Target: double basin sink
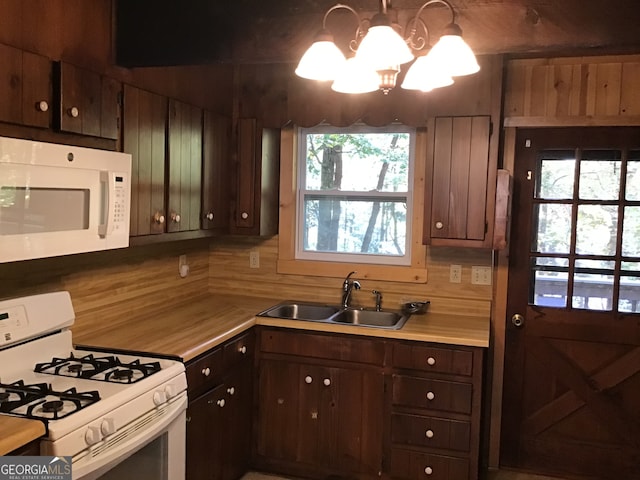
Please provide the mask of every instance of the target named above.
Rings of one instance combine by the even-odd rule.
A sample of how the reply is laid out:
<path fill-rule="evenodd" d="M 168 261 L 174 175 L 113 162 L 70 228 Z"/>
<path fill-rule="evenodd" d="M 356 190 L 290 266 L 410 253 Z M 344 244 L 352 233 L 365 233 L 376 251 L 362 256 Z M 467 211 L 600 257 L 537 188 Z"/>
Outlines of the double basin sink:
<path fill-rule="evenodd" d="M 408 319 L 410 315 L 388 310 L 369 310 L 353 308 L 347 308 L 331 305 L 308 302 L 287 301 L 274 305 L 256 316 L 276 318 L 337 324 L 370 327 L 388 329 L 400 329 Z"/>

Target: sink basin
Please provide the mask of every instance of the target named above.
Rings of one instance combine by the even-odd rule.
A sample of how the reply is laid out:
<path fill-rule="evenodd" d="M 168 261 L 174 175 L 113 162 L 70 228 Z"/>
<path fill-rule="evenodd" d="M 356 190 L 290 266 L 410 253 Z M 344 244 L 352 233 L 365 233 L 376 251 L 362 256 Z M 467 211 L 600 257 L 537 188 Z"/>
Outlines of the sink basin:
<path fill-rule="evenodd" d="M 379 311 L 351 309 L 344 309 L 332 317 L 330 321 L 336 323 L 392 329 L 400 329 L 410 316 L 391 311 Z"/>
<path fill-rule="evenodd" d="M 321 304 L 294 302 L 285 302 L 276 305 L 258 314 L 258 316 L 298 320 L 317 321 L 327 321 L 333 315 L 337 313 L 340 309 L 336 306 Z"/>

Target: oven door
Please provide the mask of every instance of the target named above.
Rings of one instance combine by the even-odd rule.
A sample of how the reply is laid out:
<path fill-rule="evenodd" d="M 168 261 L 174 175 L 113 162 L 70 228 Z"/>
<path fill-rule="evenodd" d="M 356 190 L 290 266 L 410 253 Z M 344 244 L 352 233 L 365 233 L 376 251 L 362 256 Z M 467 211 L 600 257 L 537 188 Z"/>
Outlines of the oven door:
<path fill-rule="evenodd" d="M 173 401 L 162 408 L 168 409 L 160 416 L 157 409 L 149 412 L 122 430 L 109 436 L 99 445 L 73 457 L 72 476 L 74 480 L 113 480 L 185 480 L 185 446 L 187 397 L 185 391 Z"/>

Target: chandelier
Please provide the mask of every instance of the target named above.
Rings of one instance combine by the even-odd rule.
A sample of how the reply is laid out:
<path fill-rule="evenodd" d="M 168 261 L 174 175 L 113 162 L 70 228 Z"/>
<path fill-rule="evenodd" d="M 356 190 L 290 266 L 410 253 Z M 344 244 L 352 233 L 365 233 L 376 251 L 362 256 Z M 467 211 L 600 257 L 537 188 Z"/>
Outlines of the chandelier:
<path fill-rule="evenodd" d="M 480 69 L 473 52 L 463 39 L 461 29 L 455 22 L 455 12 L 448 0 L 429 0 L 420 7 L 416 14 L 406 25 L 407 37 L 403 38 L 403 28 L 390 20 L 387 9 L 391 7 L 391 0 L 381 0 L 380 11 L 370 19 L 362 19 L 352 7 L 342 4 L 337 4 L 329 8 L 324 15 L 322 28 L 311 45 L 301 58 L 295 72 L 300 77 L 313 80 L 333 82 L 331 88 L 340 93 L 364 93 L 379 90 L 386 94 L 396 86 L 396 81 L 401 65 L 411 62 L 417 56 L 404 77 L 401 88 L 425 92 L 453 84 L 453 77 L 476 73 Z M 336 45 L 333 36 L 326 26 L 328 15 L 337 10 L 348 10 L 358 19 L 354 38 L 349 42 L 350 58 L 346 57 Z M 431 5 L 444 5 L 451 13 L 451 22 L 446 25 L 438 42 L 432 48 L 429 43 L 428 27 L 421 17 L 424 10 Z"/>

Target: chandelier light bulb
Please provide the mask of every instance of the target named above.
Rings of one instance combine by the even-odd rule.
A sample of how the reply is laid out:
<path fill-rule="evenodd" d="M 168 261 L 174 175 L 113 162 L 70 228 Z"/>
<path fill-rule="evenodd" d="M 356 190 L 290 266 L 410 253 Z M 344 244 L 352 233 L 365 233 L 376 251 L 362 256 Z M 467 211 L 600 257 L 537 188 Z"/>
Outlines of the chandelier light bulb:
<path fill-rule="evenodd" d="M 473 52 L 466 42 L 462 38 L 460 28 L 454 24 L 448 26 L 446 31 L 428 54 L 435 68 L 443 69 L 451 76 L 462 76 L 472 74 L 478 72 L 480 68 Z"/>
<path fill-rule="evenodd" d="M 331 88 L 335 91 L 341 93 L 360 94 L 375 91 L 380 88 L 380 79 L 378 74 L 373 70 L 369 68 L 361 62 L 355 56 L 346 60 L 339 74 L 334 81 Z"/>
<path fill-rule="evenodd" d="M 388 18 L 385 14 L 380 13 L 373 17 L 371 26 L 362 40 L 357 50 L 356 55 L 357 58 L 374 70 L 382 70 L 388 68 L 389 65 L 400 65 L 411 61 L 414 57 L 410 49 L 405 41 L 398 32 L 393 29 Z"/>
<path fill-rule="evenodd" d="M 417 58 L 414 63 L 407 72 L 401 87 L 405 89 L 414 90 L 419 90 L 423 92 L 427 92 L 437 88 L 453 85 L 454 82 L 450 75 L 441 69 L 434 66 L 431 58 L 427 54 Z"/>
<path fill-rule="evenodd" d="M 322 81 L 327 81 L 334 80 L 346 62 L 345 56 L 335 44 L 331 35 L 327 32 L 323 30 L 317 37 L 314 43 L 309 47 L 300 60 L 295 71 L 296 75 L 308 79 Z"/>

